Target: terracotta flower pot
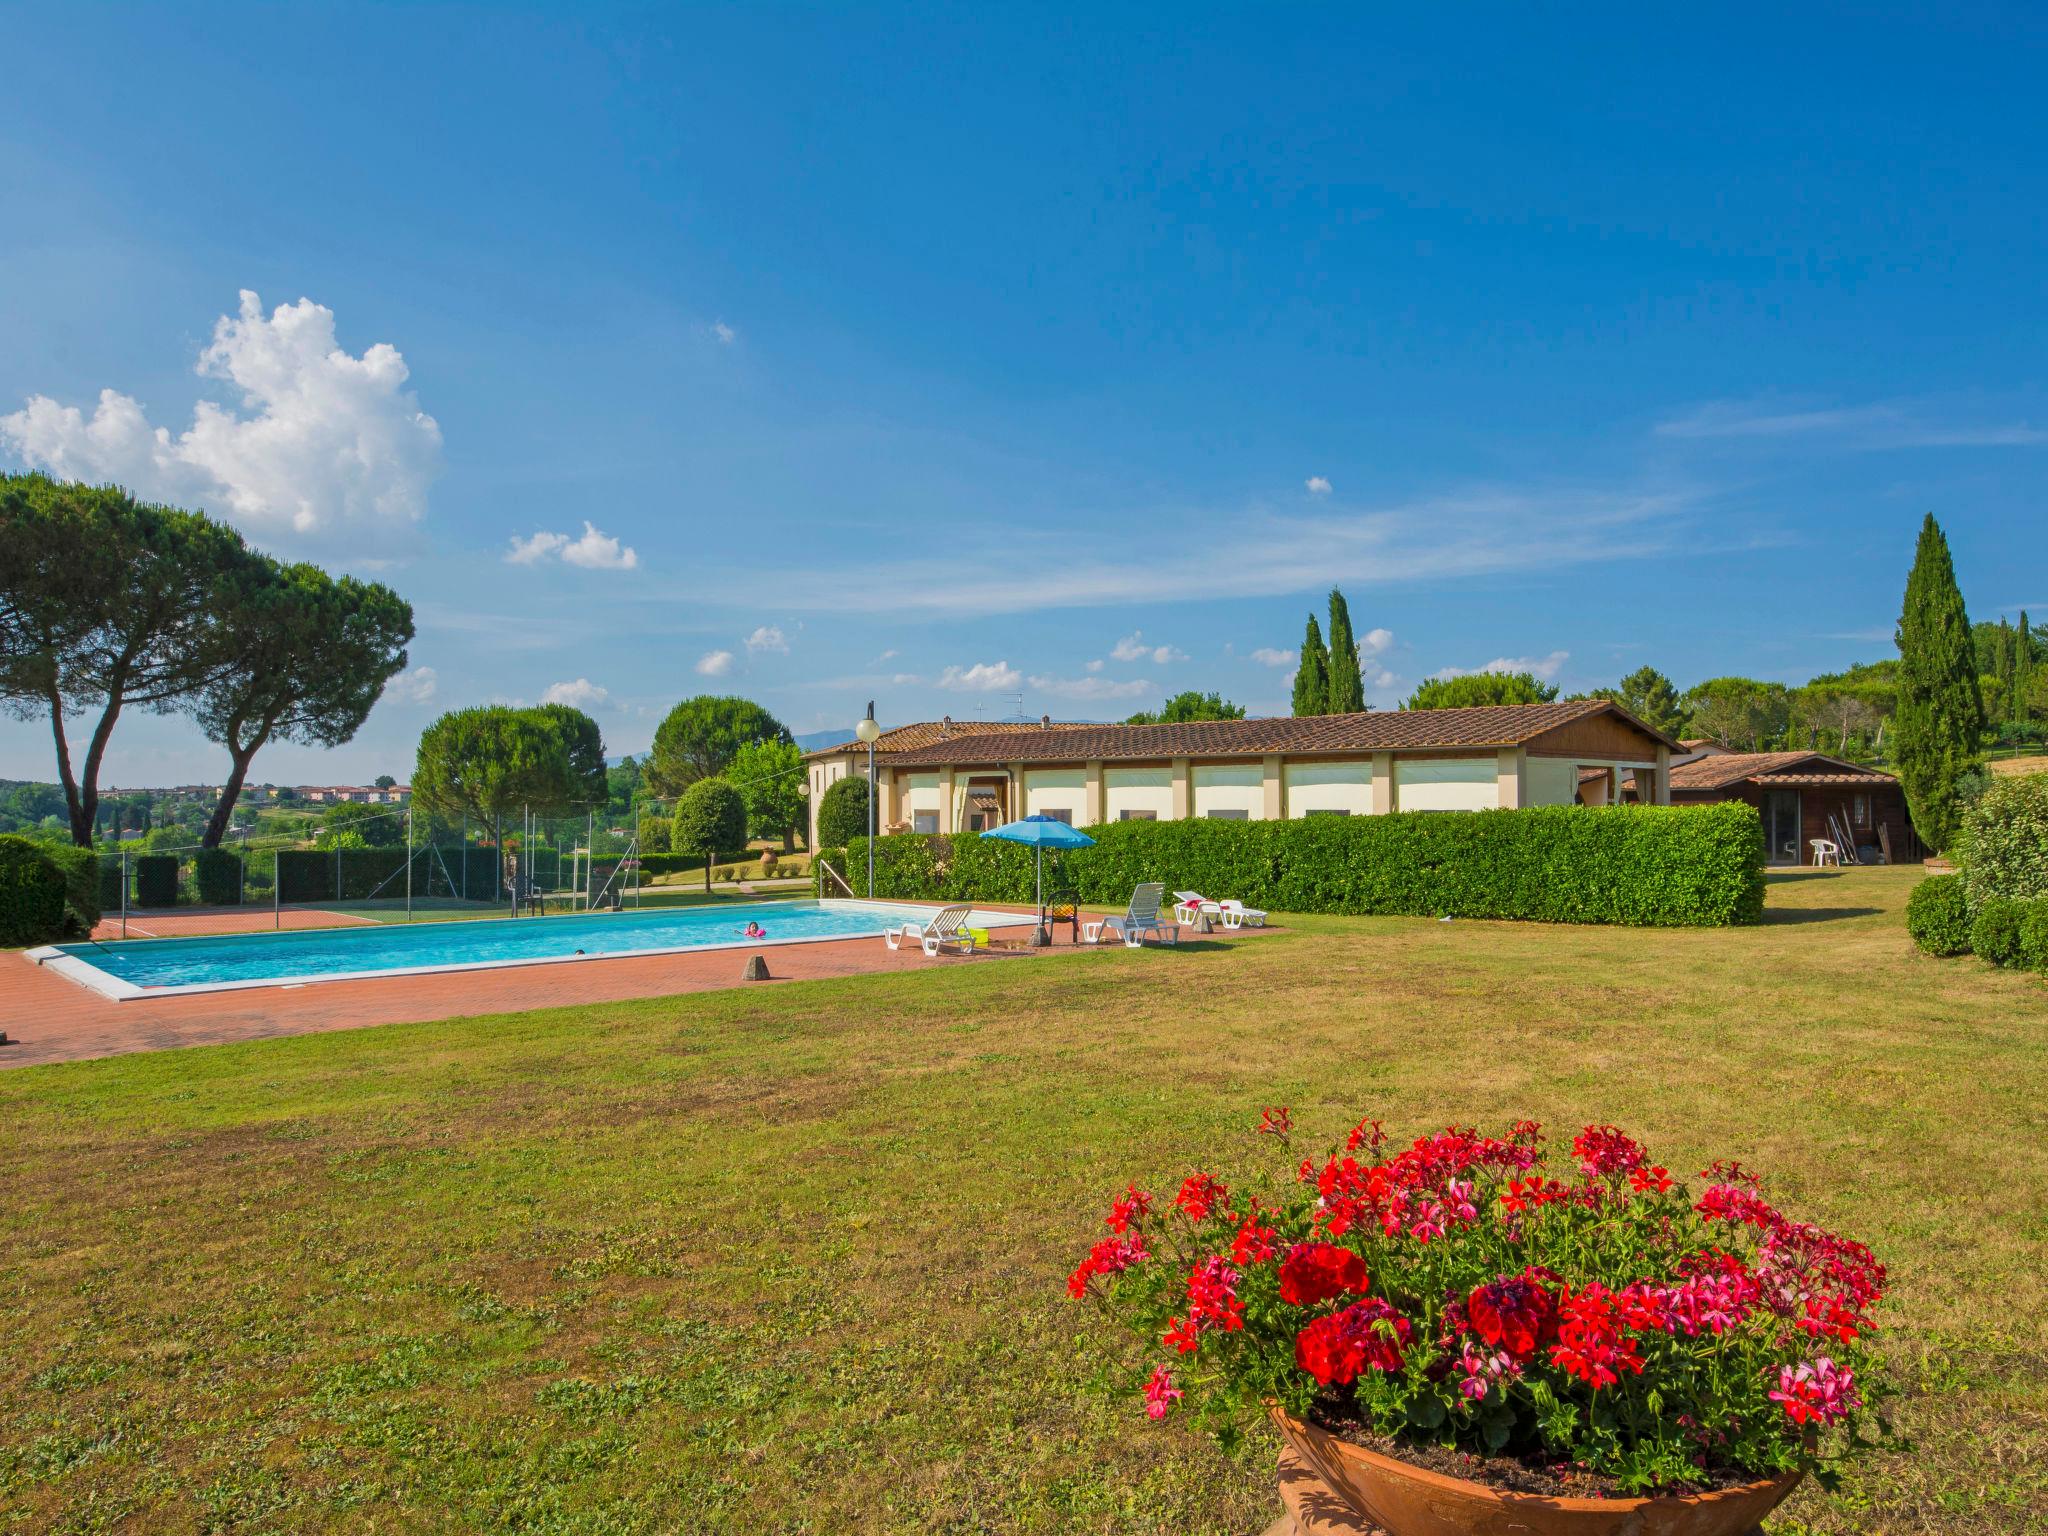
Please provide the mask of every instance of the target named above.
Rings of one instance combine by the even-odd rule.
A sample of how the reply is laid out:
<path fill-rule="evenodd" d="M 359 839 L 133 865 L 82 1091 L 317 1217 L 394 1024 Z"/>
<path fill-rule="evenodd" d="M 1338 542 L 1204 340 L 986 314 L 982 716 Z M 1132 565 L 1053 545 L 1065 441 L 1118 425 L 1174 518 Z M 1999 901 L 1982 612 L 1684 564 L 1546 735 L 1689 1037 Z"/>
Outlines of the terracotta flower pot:
<path fill-rule="evenodd" d="M 1745 1536 L 1794 1489 L 1802 1473 L 1699 1494 L 1651 1498 L 1571 1498 L 1501 1491 L 1406 1464 L 1339 1439 L 1276 1408 L 1271 1413 L 1286 1444 L 1280 1462 L 1280 1490 L 1298 1536 L 1353 1536 L 1384 1532 L 1386 1536 Z"/>

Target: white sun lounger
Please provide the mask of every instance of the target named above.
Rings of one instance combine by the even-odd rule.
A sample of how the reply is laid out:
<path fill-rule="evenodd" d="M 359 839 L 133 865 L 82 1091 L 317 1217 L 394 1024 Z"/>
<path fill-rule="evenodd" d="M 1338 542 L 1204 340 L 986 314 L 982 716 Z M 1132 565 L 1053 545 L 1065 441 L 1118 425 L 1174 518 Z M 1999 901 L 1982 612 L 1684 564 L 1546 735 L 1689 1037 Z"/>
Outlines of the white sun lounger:
<path fill-rule="evenodd" d="M 1268 916 L 1264 910 L 1251 908 L 1236 900 L 1225 900 L 1217 903 L 1226 929 L 1235 929 L 1247 926 L 1254 927 L 1264 927 Z"/>
<path fill-rule="evenodd" d="M 886 931 L 884 935 L 886 945 L 891 951 L 900 949 L 905 941 L 919 943 L 927 957 L 937 957 L 945 945 L 954 945 L 964 954 L 973 954 L 976 941 L 965 926 L 972 912 L 972 905 L 962 904 L 945 908 L 929 922 L 906 921 L 897 928 Z"/>
<path fill-rule="evenodd" d="M 1129 948 L 1140 948 L 1148 934 L 1177 945 L 1178 925 L 1171 917 L 1162 915 L 1161 908 L 1164 895 L 1163 883 L 1147 883 L 1136 886 L 1125 914 L 1087 923 L 1083 929 L 1084 940 L 1091 943 L 1100 942 L 1113 933 Z"/>

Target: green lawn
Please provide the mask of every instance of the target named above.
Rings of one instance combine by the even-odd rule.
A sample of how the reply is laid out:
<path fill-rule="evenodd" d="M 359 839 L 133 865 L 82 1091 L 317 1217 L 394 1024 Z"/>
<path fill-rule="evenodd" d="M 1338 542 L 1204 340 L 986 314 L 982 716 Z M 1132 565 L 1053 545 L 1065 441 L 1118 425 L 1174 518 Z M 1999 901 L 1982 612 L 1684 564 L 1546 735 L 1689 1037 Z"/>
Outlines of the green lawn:
<path fill-rule="evenodd" d="M 1271 1441 L 1258 1435 L 1237 1458 L 1098 1387 L 1089 1318 L 1061 1288 L 1111 1189 L 1258 1156 L 1247 1130 L 1262 1103 L 1286 1103 L 1319 1139 L 1368 1111 L 1409 1132 L 1457 1120 L 1619 1121 L 1686 1170 L 1725 1154 L 1766 1167 L 1787 1206 L 1868 1238 L 1891 1264 L 1902 1451 L 1830 1493 L 1802 1489 L 1775 1531 L 2048 1531 L 2048 990 L 2039 979 L 1914 953 L 1900 915 L 1916 870 L 1859 870 L 1773 880 L 1769 925 L 1731 933 L 1309 918 L 1251 943 L 939 966 L 927 972 L 251 1043 L 0 1074 L 0 1529 L 27 1531 L 1256 1531 L 1272 1516 Z"/>

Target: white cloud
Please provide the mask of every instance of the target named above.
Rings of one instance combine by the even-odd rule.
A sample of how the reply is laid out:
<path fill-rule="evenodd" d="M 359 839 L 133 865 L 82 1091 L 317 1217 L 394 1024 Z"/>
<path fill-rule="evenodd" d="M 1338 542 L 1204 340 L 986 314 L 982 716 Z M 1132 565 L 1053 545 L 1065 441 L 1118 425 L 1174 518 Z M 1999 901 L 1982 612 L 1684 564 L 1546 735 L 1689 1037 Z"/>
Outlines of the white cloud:
<path fill-rule="evenodd" d="M 540 531 L 525 539 L 513 537 L 504 558 L 507 563 L 533 565 L 555 556 L 565 563 L 587 569 L 612 570 L 631 570 L 638 566 L 637 552 L 616 538 L 604 534 L 586 519 L 583 534 L 574 540 L 564 533 Z"/>
<path fill-rule="evenodd" d="M 1541 681 L 1553 681 L 1570 657 L 1570 651 L 1557 650 L 1540 657 L 1499 657 L 1477 668 L 1444 667 L 1431 675 L 1442 678 L 1490 673 L 1529 673 Z"/>
<path fill-rule="evenodd" d="M 894 648 L 890 648 L 881 653 L 876 659 L 877 664 L 885 662 L 895 658 L 900 652 Z"/>
<path fill-rule="evenodd" d="M 1028 680 L 1031 689 L 1062 697 L 1081 700 L 1126 700 L 1150 695 L 1158 690 L 1156 684 L 1145 680 L 1116 681 L 1093 675 L 1070 679 L 1033 675 Z"/>
<path fill-rule="evenodd" d="M 167 427 L 151 426 L 140 402 L 111 388 L 103 389 L 91 417 L 41 394 L 30 397 L 23 410 L 0 418 L 0 440 L 30 465 L 60 477 L 121 484 L 143 497 L 202 506 L 232 518 L 257 534 L 335 535 L 348 530 L 410 524 L 424 515 L 428 485 L 439 471 L 442 440 L 438 425 L 405 387 L 410 372 L 397 348 L 378 342 L 357 358 L 338 346 L 333 312 L 307 299 L 280 305 L 266 319 L 258 295 L 243 289 L 237 316 L 219 318 L 194 371 L 240 390 L 243 412 L 204 399 L 196 405 L 191 426 L 174 437 Z"/>
<path fill-rule="evenodd" d="M 713 335 L 717 341 L 723 345 L 730 345 L 737 340 L 738 331 L 721 319 L 713 322 L 711 329 Z"/>
<path fill-rule="evenodd" d="M 1023 675 L 1004 661 L 993 663 L 978 663 L 964 669 L 958 666 L 947 666 L 936 680 L 936 687 L 959 691 L 1015 691 L 1023 681 Z"/>
<path fill-rule="evenodd" d="M 784 632 L 778 627 L 765 625 L 759 627 L 747 637 L 745 644 L 749 653 L 773 652 L 787 655 L 789 648 Z"/>
<path fill-rule="evenodd" d="M 1196 514 L 1174 509 L 1183 536 L 1142 561 L 1074 552 L 1064 535 L 1007 532 L 1002 545 L 969 537 L 951 542 L 945 557 L 900 559 L 850 570 L 840 565 L 793 572 L 778 586 L 777 601 L 805 610 L 984 618 L 992 614 L 1300 594 L 1398 583 L 1471 579 L 1659 556 L 1698 537 L 1686 519 L 1707 502 L 1704 493 L 1688 489 L 1612 492 L 1583 488 L 1547 488 L 1540 492 L 1484 489 L 1365 511 L 1319 511 L 1312 518 L 1239 508 Z M 1042 552 L 1049 558 L 1034 572 L 1029 558 Z"/>
<path fill-rule="evenodd" d="M 430 666 L 419 666 L 400 673 L 387 681 L 383 690 L 384 696 L 401 703 L 424 704 L 431 701 L 437 692 L 438 680 L 436 670 Z"/>
<path fill-rule="evenodd" d="M 1251 659 L 1267 667 L 1293 667 L 1297 659 L 1297 651 L 1293 649 L 1283 649 L 1271 647 L 1261 647 L 1250 653 Z"/>
<path fill-rule="evenodd" d="M 1656 425 L 1656 436 L 1678 439 L 1775 439 L 1828 436 L 1842 439 L 1845 447 L 1864 450 L 1953 447 L 2016 447 L 2048 445 L 2048 430 L 2020 422 L 1990 423 L 1938 422 L 1926 407 L 1897 401 L 1854 407 L 1796 409 L 1772 402 L 1710 401 Z"/>
<path fill-rule="evenodd" d="M 1329 479 L 1320 475 L 1315 475 L 1308 478 L 1305 482 L 1305 488 L 1309 494 L 1317 496 L 1326 496 L 1330 494 L 1333 488 Z"/>
<path fill-rule="evenodd" d="M 1105 662 L 1100 659 L 1091 659 L 1085 663 L 1084 670 L 1089 673 L 1099 673 L 1105 668 Z"/>
<path fill-rule="evenodd" d="M 1142 631 L 1135 631 L 1130 635 L 1120 640 L 1111 648 L 1111 657 L 1120 662 L 1129 662 L 1149 658 L 1156 664 L 1163 665 L 1188 659 L 1187 654 L 1170 645 L 1151 646 L 1143 642 Z"/>
<path fill-rule="evenodd" d="M 1357 643 L 1361 656 L 1375 656 L 1383 653 L 1394 644 L 1395 637 L 1391 631 L 1384 628 L 1375 628 L 1358 638 Z"/>
<path fill-rule="evenodd" d="M 697 674 L 708 677 L 722 677 L 728 675 L 731 671 L 734 659 L 733 652 L 721 649 L 716 649 L 704 654 L 696 663 L 694 669 Z"/>
<path fill-rule="evenodd" d="M 571 682 L 559 682 L 549 685 L 541 695 L 541 703 L 562 704 L 585 710 L 604 704 L 610 696 L 606 688 L 592 683 L 586 678 L 580 677 Z"/>

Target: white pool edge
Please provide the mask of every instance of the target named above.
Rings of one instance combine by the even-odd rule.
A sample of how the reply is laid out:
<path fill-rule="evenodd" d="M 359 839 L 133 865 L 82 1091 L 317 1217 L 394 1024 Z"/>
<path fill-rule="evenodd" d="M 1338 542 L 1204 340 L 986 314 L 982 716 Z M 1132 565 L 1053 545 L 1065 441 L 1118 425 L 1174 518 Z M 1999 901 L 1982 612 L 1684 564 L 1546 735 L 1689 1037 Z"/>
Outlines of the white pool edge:
<path fill-rule="evenodd" d="M 121 979 L 58 947 L 49 946 L 23 951 L 24 958 L 100 995 L 118 1002 L 256 989 L 290 990 L 309 985 L 572 963 L 592 963 L 654 956 L 882 938 L 895 925 L 885 924 L 869 933 L 794 936 L 785 938 L 731 938 L 712 943 L 656 947 L 603 953 L 524 957 L 515 959 L 443 963 L 399 968 L 146 987 Z M 1034 914 L 976 909 L 970 915 L 970 926 L 988 928 L 1036 925 Z M 936 914 L 941 908 L 928 904 L 843 899 L 824 903 L 837 907 L 872 907 L 880 912 Z M 177 938 L 268 938 L 261 934 L 181 935 Z M 468 921 L 507 921 L 495 918 L 437 924 L 444 929 Z M 165 940 L 147 939 L 110 942 L 151 943 Z M 373 932 L 378 929 L 354 929 L 346 931 Z M 602 918 L 604 914 L 572 914 Z M 298 929 L 296 933 L 328 930 Z"/>

